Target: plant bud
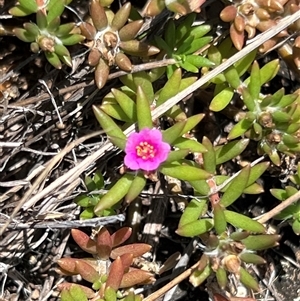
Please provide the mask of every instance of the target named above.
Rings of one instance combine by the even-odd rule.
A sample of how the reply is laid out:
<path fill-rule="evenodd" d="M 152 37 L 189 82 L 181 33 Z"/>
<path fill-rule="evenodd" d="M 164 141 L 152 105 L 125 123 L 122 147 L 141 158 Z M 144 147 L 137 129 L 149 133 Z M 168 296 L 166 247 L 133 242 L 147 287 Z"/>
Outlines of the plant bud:
<path fill-rule="evenodd" d="M 235 274 L 238 274 L 240 269 L 241 262 L 239 258 L 235 255 L 229 255 L 222 259 L 222 264 L 225 268 L 228 271 Z"/>

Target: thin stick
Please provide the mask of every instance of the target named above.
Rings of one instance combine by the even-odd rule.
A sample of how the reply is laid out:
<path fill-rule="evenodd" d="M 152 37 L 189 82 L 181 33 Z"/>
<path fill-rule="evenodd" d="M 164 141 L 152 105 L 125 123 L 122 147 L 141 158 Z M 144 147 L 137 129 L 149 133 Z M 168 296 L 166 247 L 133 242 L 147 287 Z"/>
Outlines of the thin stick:
<path fill-rule="evenodd" d="M 158 299 L 161 296 L 165 294 L 171 289 L 178 284 L 191 275 L 194 270 L 199 266 L 200 260 L 198 262 L 191 267 L 175 278 L 163 287 L 153 293 L 147 297 L 142 300 L 145 301 L 154 301 Z"/>
<path fill-rule="evenodd" d="M 299 191 L 287 199 L 271 210 L 265 214 L 260 218 L 257 221 L 263 224 L 272 218 L 276 215 L 280 213 L 281 211 L 300 199 L 300 191 Z"/>

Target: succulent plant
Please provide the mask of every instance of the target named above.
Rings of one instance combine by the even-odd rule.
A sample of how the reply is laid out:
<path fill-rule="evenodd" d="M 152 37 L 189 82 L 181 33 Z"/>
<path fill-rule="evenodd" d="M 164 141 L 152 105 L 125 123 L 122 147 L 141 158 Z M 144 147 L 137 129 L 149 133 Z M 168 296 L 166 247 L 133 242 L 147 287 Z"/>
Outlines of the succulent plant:
<path fill-rule="evenodd" d="M 158 53 L 159 49 L 144 42 L 139 41 L 135 38 L 137 34 L 143 26 L 143 20 L 128 21 L 131 9 L 131 4 L 129 3 L 124 4 L 115 14 L 109 9 L 104 7 L 98 0 L 92 0 L 90 6 L 90 14 L 91 18 L 90 22 L 84 22 L 80 24 L 81 32 L 89 41 L 86 45 L 91 49 L 88 58 L 88 62 L 90 65 L 95 67 L 95 81 L 98 88 L 101 89 L 106 83 L 109 72 L 110 66 L 117 66 L 121 69 L 128 72 L 132 71 L 132 64 L 129 58 L 126 54 L 141 57 L 147 57 Z"/>
<path fill-rule="evenodd" d="M 212 40 L 212 36 L 205 36 L 211 29 L 210 25 L 206 25 L 193 26 L 196 14 L 189 14 L 188 16 L 182 17 L 177 26 L 174 21 L 175 20 L 170 19 L 167 24 L 165 29 L 163 38 L 155 35 L 155 41 L 157 45 L 163 51 L 158 55 L 162 57 L 166 55 L 169 58 L 175 59 L 177 63 L 167 67 L 167 75 L 170 77 L 173 72 L 179 67 L 180 67 L 190 72 L 197 73 L 199 72 L 199 68 L 204 67 L 213 67 L 215 64 L 208 59 L 201 55 L 197 54 L 198 51 L 208 45 Z"/>
<path fill-rule="evenodd" d="M 94 174 L 93 178 L 86 176 L 84 182 L 88 193 L 81 194 L 74 199 L 74 202 L 81 207 L 85 209 L 80 214 L 80 219 L 89 219 L 95 217 L 94 211 L 94 207 L 98 204 L 99 200 L 105 193 L 105 189 L 108 188 L 104 180 L 102 173 L 98 170 Z M 108 216 L 116 214 L 114 208 L 106 208 L 101 214 L 101 216 Z"/>
<path fill-rule="evenodd" d="M 299 131 L 300 127 L 299 122 L 299 97 L 297 93 L 285 95 L 284 88 L 280 89 L 272 95 L 265 95 L 261 93 L 261 87 L 275 77 L 279 69 L 279 64 L 278 60 L 272 61 L 260 68 L 257 62 L 252 62 L 255 52 L 245 57 L 240 61 L 226 70 L 223 74 L 219 74 L 212 82 L 216 83 L 215 90 L 215 97 L 211 100 L 210 109 L 213 111 L 220 111 L 225 109 L 228 114 L 234 113 L 233 117 L 237 123 L 230 131 L 228 137 L 231 140 L 243 135 L 258 142 L 258 150 L 259 154 L 267 154 L 275 165 L 280 165 L 280 152 L 292 157 L 300 150 L 299 137 Z M 236 94 L 239 94 L 245 106 L 240 109 L 234 106 L 227 107 Z M 218 61 L 222 57 L 222 53 L 213 48 L 207 56 L 212 60 Z M 239 78 L 243 75 L 252 63 L 250 76 L 243 81 Z M 222 51 L 228 50 L 231 46 L 225 40 L 226 45 Z"/>
<path fill-rule="evenodd" d="M 263 32 L 274 26 L 284 17 L 292 14 L 299 10 L 300 6 L 299 1 L 277 0 L 266 1 L 262 0 L 257 0 L 253 1 L 233 1 L 233 4 L 225 7 L 220 14 L 220 18 L 225 22 L 230 22 L 230 34 L 233 44 L 238 50 L 242 49 L 246 39 L 252 39 L 256 34 L 256 30 Z M 275 46 L 281 38 L 288 36 L 289 32 L 298 32 L 300 24 L 298 20 L 288 28 L 277 35 L 260 46 L 259 51 L 261 52 L 265 52 Z M 296 38 L 292 46 L 292 52 L 291 54 L 298 69 L 300 65 L 299 60 L 299 38 Z"/>
<path fill-rule="evenodd" d="M 280 236 L 273 234 L 250 235 L 248 232 L 233 232 L 229 234 L 225 232 L 221 235 L 206 234 L 201 236 L 203 244 L 203 254 L 199 262 L 198 268 L 194 271 L 190 277 L 190 281 L 193 286 L 198 286 L 206 280 L 210 275 L 215 274 L 218 284 L 223 291 L 228 286 L 228 274 L 233 274 L 235 278 L 248 288 L 256 291 L 260 290 L 259 285 L 255 278 L 248 272 L 247 264 L 253 264 L 257 265 L 266 263 L 266 261 L 254 252 L 276 246 Z"/>
<path fill-rule="evenodd" d="M 85 39 L 85 37 L 76 32 L 75 23 L 60 24 L 60 18 L 65 6 L 65 1 L 55 0 L 49 1 L 46 6 L 39 7 L 36 2 L 32 0 L 27 2 L 21 1 L 19 6 L 14 7 L 10 11 L 11 14 L 16 14 L 20 11 L 36 13 L 36 23 L 30 22 L 23 23 L 23 28 L 14 28 L 13 33 L 22 41 L 31 43 L 30 46 L 32 52 L 36 53 L 42 50 L 50 64 L 59 70 L 62 66 L 62 62 L 68 66 L 72 67 L 72 60 L 69 51 L 66 46 L 74 45 L 77 44 Z"/>
<path fill-rule="evenodd" d="M 155 280 L 152 273 L 136 268 L 131 267 L 133 259 L 142 255 L 150 250 L 152 246 L 142 243 L 138 243 L 120 246 L 131 236 L 131 228 L 125 227 L 120 229 L 111 235 L 104 226 L 99 231 L 94 239 L 90 238 L 87 234 L 79 230 L 73 229 L 71 233 L 77 244 L 86 252 L 93 255 L 93 258 L 85 258 L 81 259 L 71 258 L 63 258 L 58 261 L 59 269 L 57 270 L 60 274 L 69 275 L 75 275 L 79 274 L 83 279 L 92 284 L 93 290 L 87 287 L 65 282 L 59 285 L 62 301 L 67 301 L 72 300 L 73 290 L 84 296 L 82 300 L 87 300 L 84 298 L 100 298 L 100 300 L 111 301 L 119 299 L 126 300 L 133 300 L 125 297 L 127 294 L 132 295 L 133 299 L 137 301 L 141 300 L 141 296 L 135 296 L 131 290 L 125 294 L 120 290 L 126 288 L 130 288 L 137 284 L 147 283 L 151 283 Z"/>
<path fill-rule="evenodd" d="M 206 148 L 200 143 L 185 136 L 200 122 L 204 115 L 200 114 L 188 118 L 179 110 L 169 112 L 168 115 L 173 117 L 176 123 L 165 131 L 161 131 L 155 128 L 151 116 L 151 101 L 149 96 L 154 95 L 151 82 L 147 74 L 143 73 L 123 80 L 130 84 L 131 87 L 137 90 L 129 93 L 131 97 L 119 90 L 113 89 L 111 96 L 114 97 L 116 106 L 114 106 L 122 121 L 122 116 L 126 116 L 126 121 L 137 122 L 139 131 L 131 134 L 127 138 L 122 130 L 106 112 L 111 112 L 112 107 L 108 107 L 105 101 L 101 107 L 94 106 L 93 109 L 96 117 L 101 126 L 113 143 L 121 149 L 125 151 L 125 155 L 126 172 L 107 193 L 99 201 L 94 210 L 97 216 L 105 208 L 110 208 L 125 198 L 125 202 L 129 203 L 135 199 L 145 187 L 147 179 L 155 178 L 156 173 L 159 172 L 165 175 L 188 181 L 206 179 L 210 174 L 202 169 L 194 162 L 184 159 L 190 152 L 206 152 Z M 161 105 L 170 97 L 177 94 L 182 84 L 186 84 L 190 82 L 190 78 L 185 79 L 181 79 L 181 70 L 179 69 L 173 73 L 165 87 L 160 92 L 155 105 Z M 178 150 L 171 151 L 171 146 Z M 139 81 L 143 84 L 143 88 L 139 85 Z M 135 175 L 131 174 L 133 169 L 136 173 Z M 178 116 L 184 117 L 178 120 Z M 147 94 L 143 91 L 147 89 Z"/>
<path fill-rule="evenodd" d="M 300 235 L 300 201 L 296 200 L 294 203 L 283 210 L 278 214 L 274 217 L 275 219 L 288 221 L 290 223 L 295 234 Z M 289 178 L 292 183 L 290 183 L 294 185 L 297 187 L 291 186 L 293 185 L 288 185 L 283 189 L 274 188 L 270 190 L 271 193 L 274 197 L 283 202 L 290 197 L 297 193 L 298 191 L 297 186 L 299 189 L 300 183 L 300 163 L 298 163 L 297 167 L 297 171 L 292 175 Z"/>

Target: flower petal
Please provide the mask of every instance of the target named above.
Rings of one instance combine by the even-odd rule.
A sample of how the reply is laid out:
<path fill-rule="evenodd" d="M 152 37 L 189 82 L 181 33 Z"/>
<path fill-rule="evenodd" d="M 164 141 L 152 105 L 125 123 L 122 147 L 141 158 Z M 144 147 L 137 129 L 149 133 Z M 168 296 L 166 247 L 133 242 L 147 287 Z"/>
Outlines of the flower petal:
<path fill-rule="evenodd" d="M 143 169 L 141 170 L 149 171 L 156 170 L 162 162 L 166 160 L 171 149 L 170 145 L 162 141 L 162 134 L 159 130 L 155 129 L 150 129 L 146 128 L 137 133 L 133 133 L 128 137 L 125 149 L 126 157 L 125 155 L 124 161 L 125 165 L 133 170 Z M 140 154 L 136 151 L 138 146 Z M 143 158 L 141 157 L 141 153 L 143 154 Z"/>

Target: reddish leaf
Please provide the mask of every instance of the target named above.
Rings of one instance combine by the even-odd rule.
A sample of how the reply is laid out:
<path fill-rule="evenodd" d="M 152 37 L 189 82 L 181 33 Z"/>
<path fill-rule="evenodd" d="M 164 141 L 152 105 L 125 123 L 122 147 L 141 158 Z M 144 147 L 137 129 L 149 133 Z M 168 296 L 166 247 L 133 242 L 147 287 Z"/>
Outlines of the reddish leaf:
<path fill-rule="evenodd" d="M 62 258 L 57 261 L 57 263 L 61 269 L 73 274 L 78 274 L 78 272 L 76 270 L 76 260 L 78 259 L 72 258 Z"/>
<path fill-rule="evenodd" d="M 84 261 L 82 260 L 76 260 L 75 265 L 76 263 L 76 269 L 78 273 L 82 276 L 82 278 L 91 283 L 93 283 L 99 279 L 99 275 L 95 269 L 90 265 Z"/>
<path fill-rule="evenodd" d="M 131 236 L 132 232 L 132 228 L 128 227 L 123 227 L 111 235 L 112 242 L 112 246 L 115 247 L 122 244 L 123 243 Z"/>
<path fill-rule="evenodd" d="M 119 257 L 117 257 L 115 261 L 111 264 L 110 269 L 106 283 L 106 287 L 110 287 L 114 289 L 116 292 L 119 288 L 124 274 L 124 269 L 121 258 Z"/>
<path fill-rule="evenodd" d="M 96 242 L 91 239 L 88 235 L 81 231 L 77 229 L 72 229 L 71 232 L 73 238 L 80 248 L 87 252 L 91 254 L 97 254 L 96 243 Z"/>
<path fill-rule="evenodd" d="M 124 272 L 127 272 L 133 261 L 133 255 L 128 253 L 124 254 L 119 257 L 121 258 L 124 269 Z"/>
<path fill-rule="evenodd" d="M 149 244 L 139 243 L 135 243 L 133 244 L 125 245 L 112 250 L 111 254 L 111 258 L 115 259 L 118 256 L 128 253 L 133 255 L 133 257 L 138 257 L 149 251 L 150 251 L 151 247 Z"/>
<path fill-rule="evenodd" d="M 97 247 L 98 256 L 101 258 L 99 259 L 105 260 L 109 258 L 112 248 L 112 241 L 111 236 L 108 230 L 104 227 L 102 227 L 97 236 L 97 242 L 96 249 Z"/>
<path fill-rule="evenodd" d="M 149 272 L 143 270 L 137 269 L 131 269 L 128 273 L 124 274 L 121 284 L 120 283 L 120 288 L 124 288 L 131 287 L 137 284 L 142 284 L 146 282 L 148 283 L 149 281 L 149 279 L 151 283 L 155 281 L 152 274 Z"/>

